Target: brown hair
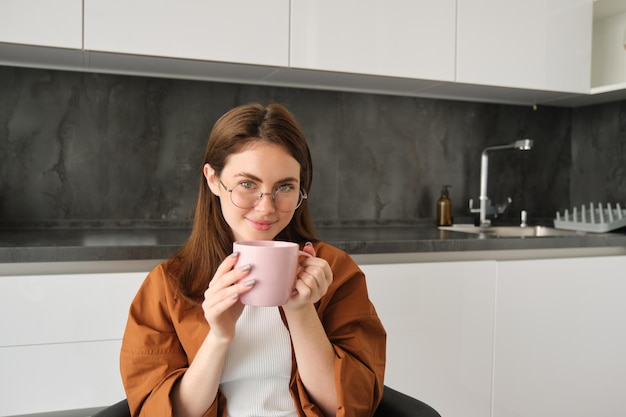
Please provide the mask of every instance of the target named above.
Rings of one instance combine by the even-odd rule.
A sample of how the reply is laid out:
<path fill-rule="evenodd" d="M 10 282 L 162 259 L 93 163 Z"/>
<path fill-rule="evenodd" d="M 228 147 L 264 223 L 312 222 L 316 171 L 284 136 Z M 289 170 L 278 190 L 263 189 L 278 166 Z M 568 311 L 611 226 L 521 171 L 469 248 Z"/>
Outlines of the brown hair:
<path fill-rule="evenodd" d="M 219 177 L 230 155 L 243 151 L 250 144 L 262 141 L 280 145 L 300 164 L 300 184 L 303 191 L 309 193 L 312 180 L 312 165 L 310 152 L 302 131 L 292 114 L 280 104 L 271 104 L 265 107 L 255 102 L 237 107 L 229 111 L 217 120 L 210 134 L 201 165 L 199 191 L 192 231 L 186 243 L 168 260 L 168 269 L 182 295 L 191 300 L 200 301 L 219 264 L 232 252 L 233 236 L 231 229 L 223 217 L 219 198 L 212 193 L 202 172 L 202 167 L 208 163 Z M 301 243 L 317 241 L 309 213 L 308 202 L 306 198 L 295 212 L 289 224 L 278 234 L 277 239 Z"/>

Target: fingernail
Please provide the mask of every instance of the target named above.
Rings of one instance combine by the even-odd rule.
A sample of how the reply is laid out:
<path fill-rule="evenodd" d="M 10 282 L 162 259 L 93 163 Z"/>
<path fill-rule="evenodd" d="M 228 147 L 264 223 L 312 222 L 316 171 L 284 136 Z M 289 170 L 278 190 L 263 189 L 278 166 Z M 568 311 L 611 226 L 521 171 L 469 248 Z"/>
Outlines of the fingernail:
<path fill-rule="evenodd" d="M 306 241 L 305 246 L 311 246 L 314 245 L 310 242 L 307 242 Z"/>
<path fill-rule="evenodd" d="M 232 258 L 234 258 L 238 256 L 239 252 L 234 252 L 229 256 Z"/>
<path fill-rule="evenodd" d="M 235 293 L 231 295 L 231 299 L 233 300 L 237 299 L 239 295 L 237 294 L 239 293 Z"/>
<path fill-rule="evenodd" d="M 243 271 L 247 271 L 251 269 L 252 268 L 251 264 L 247 264 L 241 267 L 242 272 Z"/>
<path fill-rule="evenodd" d="M 254 285 L 255 284 L 255 280 L 253 279 L 246 281 L 245 284 L 246 287 L 250 287 Z"/>

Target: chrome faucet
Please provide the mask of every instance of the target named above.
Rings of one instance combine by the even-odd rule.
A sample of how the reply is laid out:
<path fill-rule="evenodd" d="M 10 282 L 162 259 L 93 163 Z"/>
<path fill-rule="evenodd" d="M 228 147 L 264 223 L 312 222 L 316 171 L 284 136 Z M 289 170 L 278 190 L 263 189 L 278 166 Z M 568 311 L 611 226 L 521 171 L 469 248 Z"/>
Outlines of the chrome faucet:
<path fill-rule="evenodd" d="M 502 214 L 513 200 L 509 197 L 506 203 L 493 206 L 490 200 L 487 196 L 488 170 L 488 152 L 493 151 L 511 149 L 526 151 L 531 149 L 533 145 L 533 140 L 529 139 L 522 139 L 506 145 L 498 145 L 485 148 L 482 152 L 481 161 L 480 189 L 479 204 L 479 209 L 473 208 L 473 200 L 469 199 L 469 208 L 472 213 L 479 213 L 480 217 L 480 226 L 489 226 L 491 222 L 486 215 L 497 214 Z"/>

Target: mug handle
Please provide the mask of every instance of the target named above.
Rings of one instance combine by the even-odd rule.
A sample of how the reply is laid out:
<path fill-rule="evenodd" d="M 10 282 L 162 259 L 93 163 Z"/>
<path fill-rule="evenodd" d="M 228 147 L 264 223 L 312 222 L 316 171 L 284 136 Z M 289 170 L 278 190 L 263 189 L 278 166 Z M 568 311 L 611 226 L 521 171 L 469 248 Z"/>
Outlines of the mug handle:
<path fill-rule="evenodd" d="M 308 253 L 301 250 L 298 251 L 298 256 L 313 257 L 312 255 Z M 298 294 L 297 293 L 297 289 L 294 287 L 292 291 L 292 295 Z"/>

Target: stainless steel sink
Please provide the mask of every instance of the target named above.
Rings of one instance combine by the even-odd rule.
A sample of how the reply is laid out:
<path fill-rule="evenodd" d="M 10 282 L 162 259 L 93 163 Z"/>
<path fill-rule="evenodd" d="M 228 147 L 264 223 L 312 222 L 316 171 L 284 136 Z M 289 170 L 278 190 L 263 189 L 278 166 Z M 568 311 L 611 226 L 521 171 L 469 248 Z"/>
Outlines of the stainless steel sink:
<path fill-rule="evenodd" d="M 587 234 L 583 232 L 557 229 L 551 227 L 541 226 L 529 226 L 525 227 L 515 226 L 489 226 L 483 227 L 467 225 L 456 225 L 452 226 L 442 226 L 438 229 L 445 230 L 466 233 L 481 235 L 485 237 L 502 237 L 500 238 L 513 237 L 521 238 L 530 237 L 555 237 L 582 236 Z"/>

